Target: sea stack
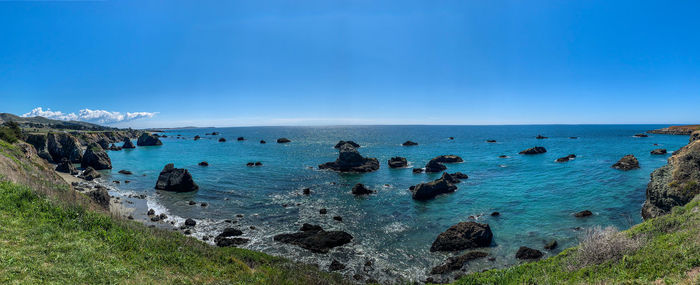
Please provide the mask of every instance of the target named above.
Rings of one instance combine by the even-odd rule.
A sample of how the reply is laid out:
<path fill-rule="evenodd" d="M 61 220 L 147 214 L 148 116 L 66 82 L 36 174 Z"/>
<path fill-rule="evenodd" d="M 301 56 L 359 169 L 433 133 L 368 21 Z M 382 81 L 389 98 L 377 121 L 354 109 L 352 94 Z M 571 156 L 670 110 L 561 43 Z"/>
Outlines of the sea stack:
<path fill-rule="evenodd" d="M 155 188 L 161 190 L 177 192 L 188 192 L 198 190 L 199 186 L 194 182 L 192 177 L 190 173 L 185 169 L 175 168 L 173 163 L 171 163 L 166 165 L 159 175 Z"/>
<path fill-rule="evenodd" d="M 612 165 L 612 168 L 626 171 L 629 170 L 636 169 L 640 168 L 638 160 L 634 157 L 635 156 L 630 154 L 623 157 L 619 160 L 619 161 Z"/>
<path fill-rule="evenodd" d="M 375 158 L 370 158 L 362 157 L 355 147 L 348 144 L 343 144 L 339 150 L 339 156 L 337 160 L 332 162 L 329 162 L 319 165 L 319 169 L 328 169 L 340 172 L 356 172 L 360 173 L 376 171 L 379 167 L 379 161 Z"/>
<path fill-rule="evenodd" d="M 149 134 L 150 133 L 144 133 L 138 138 L 137 142 L 137 146 L 153 146 L 162 145 L 162 143 L 157 136 Z"/>

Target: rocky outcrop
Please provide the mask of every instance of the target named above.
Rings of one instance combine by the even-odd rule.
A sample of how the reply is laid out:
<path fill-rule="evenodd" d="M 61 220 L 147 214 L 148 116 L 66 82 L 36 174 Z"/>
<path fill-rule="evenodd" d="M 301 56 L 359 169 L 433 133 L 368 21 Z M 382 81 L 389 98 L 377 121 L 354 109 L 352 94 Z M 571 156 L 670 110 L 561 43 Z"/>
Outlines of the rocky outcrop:
<path fill-rule="evenodd" d="M 339 150 L 339 156 L 337 160 L 333 162 L 329 162 L 319 165 L 319 169 L 328 169 L 340 172 L 357 172 L 361 173 L 374 171 L 379 169 L 379 161 L 375 158 L 370 158 L 362 157 L 355 147 L 348 144 L 343 144 Z"/>
<path fill-rule="evenodd" d="M 425 168 L 425 172 L 440 172 L 446 169 L 448 168 L 442 163 L 454 163 L 463 162 L 463 159 L 461 157 L 454 155 L 442 155 L 436 157 L 432 159 L 426 164 Z"/>
<path fill-rule="evenodd" d="M 637 134 L 635 134 L 634 137 L 640 138 L 644 138 L 648 137 L 648 135 L 641 133 Z"/>
<path fill-rule="evenodd" d="M 57 166 L 55 170 L 59 172 L 66 173 L 68 173 L 72 175 L 77 175 L 79 172 L 71 162 L 64 158 Z"/>
<path fill-rule="evenodd" d="M 461 222 L 452 226 L 438 236 L 431 246 L 430 250 L 431 252 L 440 251 L 457 251 L 474 248 L 482 247 L 486 247 L 491 244 L 493 236 L 489 225 L 484 223 L 470 222 Z"/>
<path fill-rule="evenodd" d="M 132 149 L 137 147 L 133 144 L 133 143 L 129 138 L 125 138 L 123 142 L 122 148 L 125 149 Z M 146 135 L 145 133 L 144 135 Z"/>
<path fill-rule="evenodd" d="M 691 134 L 689 140 L 689 142 L 694 142 L 692 141 L 700 140 L 700 131 L 696 131 L 692 133 Z"/>
<path fill-rule="evenodd" d="M 161 190 L 179 192 L 186 192 L 198 190 L 199 186 L 194 182 L 192 177 L 190 173 L 185 169 L 175 168 L 173 163 L 166 165 L 159 175 L 155 188 Z"/>
<path fill-rule="evenodd" d="M 96 170 L 111 169 L 112 167 L 111 160 L 105 151 L 97 144 L 91 144 L 87 149 L 84 154 L 81 163 L 81 168 L 91 167 Z"/>
<path fill-rule="evenodd" d="M 375 191 L 368 189 L 364 184 L 358 183 L 352 188 L 352 194 L 357 195 L 368 195 L 374 193 Z"/>
<path fill-rule="evenodd" d="M 249 239 L 235 237 L 243 234 L 243 232 L 237 229 L 233 228 L 225 228 L 223 232 L 216 236 L 214 240 L 215 244 L 220 247 L 238 246 L 249 242 Z"/>
<path fill-rule="evenodd" d="M 527 155 L 538 154 L 546 153 L 547 151 L 544 147 L 538 146 L 531 148 L 519 152 L 519 154 L 523 154 Z"/>
<path fill-rule="evenodd" d="M 585 210 L 578 212 L 574 214 L 575 217 L 580 218 L 592 216 L 594 214 L 589 210 Z"/>
<path fill-rule="evenodd" d="M 118 151 L 122 150 L 122 147 L 116 146 L 113 142 L 110 147 L 109 146 L 108 150 L 113 151 Z"/>
<path fill-rule="evenodd" d="M 473 252 L 468 252 L 462 255 L 454 257 L 449 257 L 445 263 L 441 265 L 435 267 L 431 269 L 431 274 L 443 274 L 458 270 L 460 270 L 464 265 L 473 260 L 481 258 L 488 256 L 488 253 L 484 252 L 476 251 L 471 251 Z"/>
<path fill-rule="evenodd" d="M 689 144 L 681 148 L 672 156 L 668 160 L 668 164 L 656 170 L 651 173 L 651 179 L 647 186 L 646 195 L 646 200 L 642 207 L 642 218 L 647 219 L 657 217 L 669 213 L 673 207 L 684 205 L 692 200 L 696 195 L 700 194 L 700 140 L 692 140 Z M 696 132 L 692 134 L 700 134 L 700 132 Z"/>
<path fill-rule="evenodd" d="M 78 177 L 85 180 L 90 181 L 95 179 L 101 177 L 101 174 L 91 167 L 87 167 Z"/>
<path fill-rule="evenodd" d="M 463 162 L 463 159 L 460 157 L 456 155 L 441 155 L 432 159 L 432 161 L 435 161 L 441 163 L 458 163 Z"/>
<path fill-rule="evenodd" d="M 288 143 L 292 141 L 287 138 L 278 138 L 277 141 L 277 143 Z"/>
<path fill-rule="evenodd" d="M 339 150 L 342 145 L 348 144 L 355 148 L 359 148 L 361 146 L 353 141 L 343 141 L 341 140 L 333 147 Z"/>
<path fill-rule="evenodd" d="M 655 155 L 662 155 L 667 154 L 667 150 L 666 149 L 658 148 L 660 149 L 655 149 L 650 152 L 650 154 Z"/>
<path fill-rule="evenodd" d="M 569 155 L 564 157 L 558 158 L 557 157 L 556 162 L 568 162 L 568 161 L 573 159 L 577 157 L 576 156 L 575 154 L 571 154 Z"/>
<path fill-rule="evenodd" d="M 67 133 L 49 133 L 47 136 L 47 143 L 48 151 L 54 161 L 60 161 L 64 158 L 66 158 L 71 162 L 76 163 L 80 163 L 82 160 L 82 150 L 79 141 L 73 136 Z"/>
<path fill-rule="evenodd" d="M 353 239 L 352 235 L 342 231 L 326 231 L 317 225 L 304 224 L 301 228 L 299 232 L 295 233 L 281 234 L 274 236 L 273 240 L 280 242 L 295 245 L 313 252 L 320 253 L 327 253 L 332 248 L 349 243 Z"/>
<path fill-rule="evenodd" d="M 99 205 L 105 209 L 109 209 L 110 200 L 110 196 L 106 188 L 104 187 L 97 187 L 96 189 L 86 193 L 89 197 Z"/>
<path fill-rule="evenodd" d="M 407 159 L 403 157 L 393 157 L 387 161 L 390 168 L 402 168 L 408 166 Z"/>
<path fill-rule="evenodd" d="M 55 162 L 54 161 L 51 155 L 48 150 L 48 139 L 46 134 L 26 134 L 25 141 L 33 146 L 36 150 L 38 156 L 46 160 L 51 163 Z"/>
<path fill-rule="evenodd" d="M 409 140 L 403 143 L 402 142 L 402 146 L 415 146 L 419 144 L 417 143 Z"/>
<path fill-rule="evenodd" d="M 440 172 L 446 170 L 447 168 L 445 165 L 434 160 L 430 160 L 426 165 L 425 168 L 425 172 Z"/>
<path fill-rule="evenodd" d="M 220 138 L 219 137 L 218 142 L 226 142 L 226 139 L 224 138 Z"/>
<path fill-rule="evenodd" d="M 162 143 L 157 136 L 149 134 L 150 133 L 144 133 L 138 138 L 137 143 L 138 146 L 153 146 L 162 145 Z"/>
<path fill-rule="evenodd" d="M 635 156 L 630 154 L 623 157 L 619 160 L 619 161 L 612 165 L 612 168 L 626 171 L 629 170 L 640 168 L 638 160 L 634 157 Z"/>
<path fill-rule="evenodd" d="M 527 247 L 523 246 L 519 248 L 519 249 L 516 253 L 516 258 L 521 259 L 537 259 L 541 258 L 544 254 L 541 251 Z"/>
<path fill-rule="evenodd" d="M 443 173 L 442 177 L 433 181 L 416 185 L 409 188 L 412 193 L 412 199 L 417 200 L 424 201 L 432 199 L 439 195 L 453 192 L 458 188 L 453 184 L 456 179 L 447 173 Z"/>

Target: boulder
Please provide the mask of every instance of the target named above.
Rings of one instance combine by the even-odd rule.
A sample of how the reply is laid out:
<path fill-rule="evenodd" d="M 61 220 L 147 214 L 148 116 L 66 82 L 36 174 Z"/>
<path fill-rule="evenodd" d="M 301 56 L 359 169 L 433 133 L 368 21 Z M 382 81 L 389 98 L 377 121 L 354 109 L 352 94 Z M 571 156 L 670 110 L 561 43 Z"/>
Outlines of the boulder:
<path fill-rule="evenodd" d="M 495 143 L 498 141 L 491 139 L 486 140 L 487 143 Z"/>
<path fill-rule="evenodd" d="M 122 147 L 116 146 L 113 142 L 110 147 L 109 146 L 108 150 L 113 151 L 118 151 L 122 150 Z"/>
<path fill-rule="evenodd" d="M 402 146 L 415 146 L 419 144 L 417 143 L 409 140 L 403 143 L 402 142 Z"/>
<path fill-rule="evenodd" d="M 131 171 L 127 170 L 119 170 L 118 173 L 127 175 L 131 175 L 132 173 Z"/>
<path fill-rule="evenodd" d="M 558 158 L 557 157 L 556 162 L 566 162 L 575 158 L 576 158 L 576 156 L 575 154 L 571 154 L 569 155 L 564 157 Z"/>
<path fill-rule="evenodd" d="M 243 234 L 243 232 L 237 229 L 233 228 L 225 228 L 223 232 L 216 236 L 214 240 L 215 244 L 220 247 L 236 246 L 244 244 L 250 241 L 249 239 L 243 238 L 238 238 L 234 236 L 239 236 Z"/>
<path fill-rule="evenodd" d="M 612 165 L 612 168 L 626 171 L 629 170 L 640 168 L 638 160 L 634 157 L 635 156 L 630 154 L 623 157 L 619 160 L 619 161 Z"/>
<path fill-rule="evenodd" d="M 469 178 L 468 175 L 461 172 L 456 172 L 451 174 L 449 174 L 453 177 L 457 179 L 467 179 Z"/>
<path fill-rule="evenodd" d="M 473 260 L 481 258 L 488 256 L 488 253 L 484 252 L 476 251 L 471 251 L 473 252 L 468 252 L 462 255 L 454 257 L 449 257 L 445 263 L 441 265 L 432 268 L 431 274 L 443 274 L 458 270 L 460 270 L 464 265 Z"/>
<path fill-rule="evenodd" d="M 295 233 L 280 234 L 273 237 L 274 240 L 280 242 L 295 245 L 313 252 L 320 253 L 327 253 L 332 248 L 349 243 L 353 239 L 352 235 L 342 231 L 324 231 L 321 227 L 316 225 L 304 224 L 301 228 L 299 232 Z"/>
<path fill-rule="evenodd" d="M 431 246 L 430 250 L 431 252 L 440 251 L 457 251 L 474 248 L 482 247 L 486 247 L 491 244 L 493 236 L 489 225 L 484 223 L 470 222 L 461 222 L 452 226 L 442 233 L 441 232 Z"/>
<path fill-rule="evenodd" d="M 195 141 L 200 139 L 202 138 L 198 135 L 195 135 L 193 138 Z"/>
<path fill-rule="evenodd" d="M 422 168 L 414 168 L 412 171 L 412 172 L 417 174 L 418 173 L 423 173 L 424 169 Z"/>
<path fill-rule="evenodd" d="M 137 141 L 137 145 L 140 146 L 153 146 L 162 145 L 162 143 L 157 136 L 151 135 L 147 133 L 143 133 L 138 139 Z"/>
<path fill-rule="evenodd" d="M 458 163 L 463 162 L 463 159 L 460 157 L 456 155 L 441 155 L 431 159 L 434 161 L 441 163 Z"/>
<path fill-rule="evenodd" d="M 79 172 L 72 163 L 67 160 L 69 159 L 64 158 L 57 166 L 55 170 L 59 172 L 66 173 L 68 173 L 72 175 L 77 175 Z"/>
<path fill-rule="evenodd" d="M 520 247 L 516 254 L 516 258 L 521 259 L 538 259 L 540 258 L 544 255 L 541 251 L 527 247 L 523 246 L 521 247 Z"/>
<path fill-rule="evenodd" d="M 432 199 L 439 195 L 453 192 L 458 188 L 451 182 L 455 179 L 445 172 L 442 177 L 431 182 L 423 183 L 413 186 L 411 190 L 413 199 L 423 201 Z"/>
<path fill-rule="evenodd" d="M 260 140 L 260 144 L 266 144 L 266 141 L 264 140 Z"/>
<path fill-rule="evenodd" d="M 359 148 L 361 146 L 353 141 L 344 141 L 340 140 L 334 147 L 336 149 L 340 149 L 342 145 L 348 144 L 353 147 L 355 148 Z"/>
<path fill-rule="evenodd" d="M 88 198 L 89 197 L 96 203 L 105 209 L 109 209 L 110 200 L 110 196 L 106 188 L 102 187 L 97 187 L 96 189 L 91 191 L 87 193 Z"/>
<path fill-rule="evenodd" d="M 588 210 L 583 210 L 585 211 L 581 211 L 574 214 L 574 216 L 579 218 L 592 216 L 593 214 L 592 212 Z"/>
<path fill-rule="evenodd" d="M 387 161 L 390 168 L 402 168 L 407 166 L 407 159 L 403 157 L 393 157 Z"/>
<path fill-rule="evenodd" d="M 525 155 L 539 154 L 546 153 L 547 151 L 544 147 L 538 146 L 531 148 L 519 152 L 519 154 L 527 154 Z"/>
<path fill-rule="evenodd" d="M 220 138 L 219 137 L 218 142 L 226 142 L 226 139 L 224 138 Z"/>
<path fill-rule="evenodd" d="M 328 169 L 340 172 L 357 172 L 361 173 L 374 171 L 379 169 L 379 161 L 375 158 L 366 158 L 361 156 L 357 149 L 348 144 L 343 144 L 339 150 L 339 156 L 337 160 L 333 162 L 329 162 L 319 165 L 319 169 Z"/>
<path fill-rule="evenodd" d="M 200 166 L 209 166 L 208 162 L 204 161 L 201 162 L 197 164 Z"/>
<path fill-rule="evenodd" d="M 277 141 L 277 143 L 288 143 L 292 141 L 287 138 L 278 138 Z"/>
<path fill-rule="evenodd" d="M 345 269 L 346 267 L 345 265 L 334 259 L 329 266 L 329 271 L 336 271 Z"/>
<path fill-rule="evenodd" d="M 352 188 L 352 194 L 357 195 L 368 195 L 374 193 L 375 191 L 368 189 L 364 184 L 358 183 Z"/>
<path fill-rule="evenodd" d="M 667 154 L 667 150 L 666 149 L 658 148 L 660 149 L 655 149 L 650 152 L 650 154 L 655 155 L 662 155 Z"/>
<path fill-rule="evenodd" d="M 155 188 L 161 190 L 179 192 L 186 192 L 198 190 L 199 186 L 194 182 L 192 177 L 190 173 L 185 169 L 175 168 L 173 163 L 166 165 L 159 175 Z"/>
<path fill-rule="evenodd" d="M 436 161 L 433 159 L 428 162 L 425 167 L 425 172 L 439 172 L 443 171 L 447 169 L 447 167 L 441 163 Z"/>
<path fill-rule="evenodd" d="M 81 167 L 85 168 L 89 166 L 97 170 L 110 169 L 112 168 L 111 160 L 105 151 L 97 144 L 90 144 L 87 148 L 83 156 L 81 163 Z"/>
<path fill-rule="evenodd" d="M 190 218 L 187 218 L 184 223 L 186 225 L 184 226 L 192 227 L 196 226 L 196 221 Z"/>
<path fill-rule="evenodd" d="M 124 141 L 122 148 L 125 149 L 133 149 L 137 147 L 133 144 L 133 143 L 129 138 L 125 138 Z"/>
<path fill-rule="evenodd" d="M 101 177 L 101 174 L 91 167 L 87 167 L 78 177 L 85 180 L 90 181 L 95 179 Z"/>
<path fill-rule="evenodd" d="M 246 139 L 243 137 L 239 137 L 238 136 L 237 141 L 243 141 Z"/>

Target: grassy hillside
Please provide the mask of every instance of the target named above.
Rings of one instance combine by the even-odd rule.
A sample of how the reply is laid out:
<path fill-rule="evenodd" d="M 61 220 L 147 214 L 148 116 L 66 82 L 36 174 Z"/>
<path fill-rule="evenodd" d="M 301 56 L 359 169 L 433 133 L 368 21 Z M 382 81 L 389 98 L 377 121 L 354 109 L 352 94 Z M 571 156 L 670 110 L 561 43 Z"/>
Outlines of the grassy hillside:
<path fill-rule="evenodd" d="M 700 199 L 697 198 L 683 207 L 676 207 L 671 214 L 643 222 L 626 231 L 600 236 L 582 243 L 579 247 L 568 249 L 556 256 L 540 261 L 498 270 L 494 270 L 463 276 L 455 284 L 651 284 L 700 284 Z"/>

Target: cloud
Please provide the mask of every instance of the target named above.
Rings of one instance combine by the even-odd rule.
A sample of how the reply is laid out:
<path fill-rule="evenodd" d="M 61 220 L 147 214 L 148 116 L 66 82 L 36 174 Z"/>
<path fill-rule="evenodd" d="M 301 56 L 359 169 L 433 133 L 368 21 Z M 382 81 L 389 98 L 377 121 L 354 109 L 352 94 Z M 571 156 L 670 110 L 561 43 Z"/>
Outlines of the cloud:
<path fill-rule="evenodd" d="M 51 119 L 62 120 L 73 120 L 104 124 L 110 124 L 135 120 L 145 118 L 151 118 L 157 114 L 157 112 L 128 112 L 125 114 L 103 110 L 93 110 L 85 108 L 79 111 L 78 114 L 74 113 L 64 113 L 60 111 L 52 111 L 49 107 L 45 110 L 41 107 L 36 107 L 31 112 L 23 114 L 22 117 L 32 117 L 39 116 Z"/>

